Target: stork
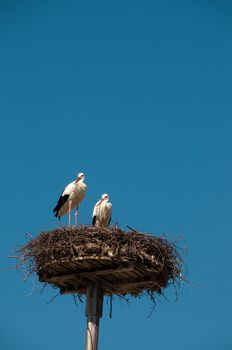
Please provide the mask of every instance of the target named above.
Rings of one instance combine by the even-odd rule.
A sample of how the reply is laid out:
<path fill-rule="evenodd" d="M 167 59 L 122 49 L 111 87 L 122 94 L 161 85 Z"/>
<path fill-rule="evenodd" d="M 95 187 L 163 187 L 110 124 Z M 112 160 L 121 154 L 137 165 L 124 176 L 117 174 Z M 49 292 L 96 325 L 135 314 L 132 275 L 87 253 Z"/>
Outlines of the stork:
<path fill-rule="evenodd" d="M 75 227 L 77 224 L 78 208 L 85 195 L 87 187 L 85 183 L 84 182 L 85 177 L 84 173 L 79 173 L 76 179 L 72 182 L 67 185 L 57 201 L 57 204 L 53 210 L 55 214 L 55 216 L 59 218 L 64 215 L 68 213 L 68 223 L 69 227 L 70 225 L 71 212 L 74 207 L 76 207 L 75 216 Z"/>
<path fill-rule="evenodd" d="M 103 194 L 101 199 L 98 201 L 94 207 L 93 213 L 92 224 L 95 226 L 100 226 L 105 227 L 109 225 L 111 220 L 112 212 L 112 205 L 113 204 L 109 203 L 109 198 L 108 194 Z"/>

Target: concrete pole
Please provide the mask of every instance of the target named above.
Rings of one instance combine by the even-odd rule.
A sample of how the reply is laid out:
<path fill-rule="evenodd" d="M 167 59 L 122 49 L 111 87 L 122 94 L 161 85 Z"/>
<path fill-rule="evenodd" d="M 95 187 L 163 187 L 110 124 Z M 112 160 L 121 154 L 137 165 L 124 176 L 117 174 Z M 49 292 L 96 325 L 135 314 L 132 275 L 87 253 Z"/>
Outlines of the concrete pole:
<path fill-rule="evenodd" d="M 87 319 L 86 342 L 86 350 L 97 350 L 98 346 L 99 321 L 99 320 L 102 315 L 103 301 L 103 295 L 100 289 L 98 284 L 93 284 L 95 285 L 88 285 L 87 287 L 86 302 L 86 314 L 85 312 Z"/>

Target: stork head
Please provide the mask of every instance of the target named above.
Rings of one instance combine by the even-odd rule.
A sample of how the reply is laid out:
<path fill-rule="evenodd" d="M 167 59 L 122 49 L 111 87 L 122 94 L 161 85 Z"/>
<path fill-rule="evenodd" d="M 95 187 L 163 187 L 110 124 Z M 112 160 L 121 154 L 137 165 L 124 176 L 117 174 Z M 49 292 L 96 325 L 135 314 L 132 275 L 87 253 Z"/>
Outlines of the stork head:
<path fill-rule="evenodd" d="M 84 173 L 79 173 L 75 181 L 76 183 L 81 180 L 84 180 L 85 178 L 85 177 Z"/>
<path fill-rule="evenodd" d="M 109 197 L 108 194 L 103 194 L 101 198 L 98 202 L 97 207 L 99 205 L 104 201 L 108 201 Z"/>
<path fill-rule="evenodd" d="M 108 200 L 109 199 L 109 195 L 107 194 L 103 194 L 102 196 L 102 200 Z"/>

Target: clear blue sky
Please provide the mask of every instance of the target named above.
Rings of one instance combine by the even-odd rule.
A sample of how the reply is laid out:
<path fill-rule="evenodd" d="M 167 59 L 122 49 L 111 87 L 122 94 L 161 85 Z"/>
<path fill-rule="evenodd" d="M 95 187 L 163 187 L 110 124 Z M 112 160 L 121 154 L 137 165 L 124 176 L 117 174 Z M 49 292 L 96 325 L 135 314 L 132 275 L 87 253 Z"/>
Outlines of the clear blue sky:
<path fill-rule="evenodd" d="M 130 309 L 120 301 L 115 301 L 113 308 L 113 319 L 109 320 L 109 306 L 105 305 L 104 316 L 101 322 L 100 349 L 118 349 L 229 350 L 232 346 L 231 324 L 232 320 L 231 299 L 232 194 L 231 183 L 232 174 L 231 151 L 232 107 L 231 103 L 232 81 L 232 7 L 231 1 L 170 1 L 101 1 L 8 1 L 0 2 L 0 45 L 1 185 L 1 236 L 0 263 L 3 268 L 14 264 L 5 257 L 26 240 L 25 233 L 37 234 L 42 230 L 53 229 L 59 223 L 52 215 L 52 210 L 63 187 L 81 171 L 86 173 L 88 193 L 80 209 L 80 223 L 90 223 L 93 205 L 102 193 L 109 192 L 113 206 L 113 223 L 118 222 L 123 228 L 127 225 L 159 235 L 165 232 L 171 240 L 183 235 L 189 250 L 186 260 L 192 285 L 183 285 L 178 302 L 174 303 L 174 293 L 168 291 L 169 301 L 159 302 L 151 318 L 146 318 L 152 304 L 147 298 L 132 302 Z M 76 308 L 70 296 L 58 297 L 52 304 L 46 304 L 57 292 L 48 287 L 41 295 L 30 295 L 34 285 L 40 287 L 36 279 L 24 284 L 20 273 L 1 270 L 0 327 L 1 350 L 45 350 L 84 349 L 85 327 L 84 306 Z"/>

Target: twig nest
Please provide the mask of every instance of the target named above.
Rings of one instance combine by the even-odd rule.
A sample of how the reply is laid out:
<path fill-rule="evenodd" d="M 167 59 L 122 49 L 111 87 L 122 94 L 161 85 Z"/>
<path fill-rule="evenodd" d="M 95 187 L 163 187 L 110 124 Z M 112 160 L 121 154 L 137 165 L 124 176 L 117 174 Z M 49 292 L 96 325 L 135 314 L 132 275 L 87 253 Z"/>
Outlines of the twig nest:
<path fill-rule="evenodd" d="M 62 294 L 69 293 L 85 294 L 87 285 L 97 283 L 101 286 L 103 293 L 107 295 L 117 294 L 122 295 L 128 294 L 137 295 L 144 292 L 161 294 L 167 285 L 178 283 L 181 275 L 182 260 L 174 243 L 169 242 L 165 237 L 156 237 L 152 235 L 133 231 L 126 232 L 117 227 L 103 228 L 83 225 L 85 226 L 57 228 L 51 231 L 43 232 L 18 251 L 20 264 L 26 266 L 26 270 L 30 273 L 37 272 L 40 282 L 45 282 L 59 288 Z"/>

